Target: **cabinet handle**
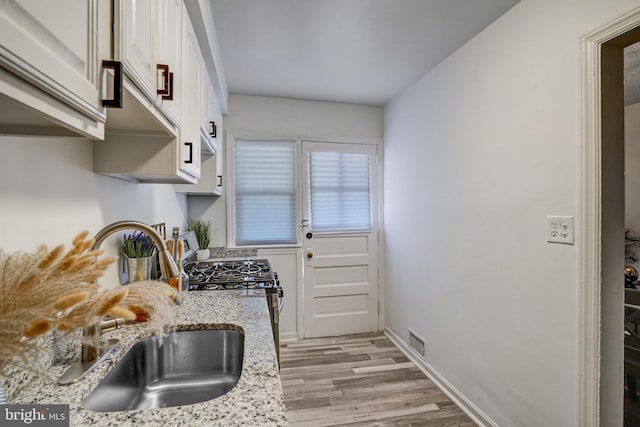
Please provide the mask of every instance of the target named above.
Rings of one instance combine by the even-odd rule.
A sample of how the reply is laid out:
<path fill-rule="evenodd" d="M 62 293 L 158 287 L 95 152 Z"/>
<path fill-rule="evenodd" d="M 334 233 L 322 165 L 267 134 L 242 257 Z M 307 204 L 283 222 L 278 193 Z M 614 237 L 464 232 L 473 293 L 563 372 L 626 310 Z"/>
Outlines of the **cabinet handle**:
<path fill-rule="evenodd" d="M 275 324 L 279 324 L 279 316 L 278 303 L 277 298 L 273 301 L 274 307 L 272 310 L 273 316 L 273 323 Z"/>
<path fill-rule="evenodd" d="M 162 98 L 164 100 L 173 100 L 174 88 L 174 73 L 170 71 L 169 76 L 169 91 L 168 95 L 163 95 Z"/>
<path fill-rule="evenodd" d="M 217 127 L 214 121 L 211 121 L 209 122 L 211 127 L 210 136 L 214 138 L 216 138 L 217 132 Z"/>
<path fill-rule="evenodd" d="M 189 154 L 188 159 L 185 159 L 184 163 L 188 164 L 192 164 L 193 162 L 193 143 L 189 142 L 185 142 L 184 144 L 189 148 Z"/>
<path fill-rule="evenodd" d="M 165 64 L 157 64 L 157 70 L 161 71 L 162 77 L 162 88 L 157 89 L 157 94 L 161 95 L 163 100 L 173 100 L 174 83 L 173 76 L 173 72 L 169 72 L 169 66 Z"/>
<path fill-rule="evenodd" d="M 162 78 L 162 87 L 159 89 L 157 89 L 157 94 L 164 96 L 169 95 L 169 66 L 166 64 L 157 64 L 157 70 L 161 72 Z"/>
<path fill-rule="evenodd" d="M 122 108 L 122 100 L 123 78 L 123 74 L 122 63 L 118 61 L 107 60 L 103 60 L 102 63 L 103 68 L 108 69 L 114 69 L 114 91 L 112 99 L 102 99 L 101 103 L 103 107 L 116 108 Z"/>
<path fill-rule="evenodd" d="M 217 181 L 218 179 L 217 187 L 222 187 L 222 175 L 217 175 Z"/>

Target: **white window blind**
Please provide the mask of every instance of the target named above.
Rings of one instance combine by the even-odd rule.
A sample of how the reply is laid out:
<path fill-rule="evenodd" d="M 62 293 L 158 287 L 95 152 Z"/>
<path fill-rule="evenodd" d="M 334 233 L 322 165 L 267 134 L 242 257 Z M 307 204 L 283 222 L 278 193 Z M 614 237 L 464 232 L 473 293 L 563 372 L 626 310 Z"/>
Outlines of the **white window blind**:
<path fill-rule="evenodd" d="M 296 146 L 294 141 L 236 140 L 235 149 L 235 239 L 237 245 L 259 245 L 292 244 L 297 243 L 296 230 Z"/>
<path fill-rule="evenodd" d="M 311 226 L 313 230 L 339 230 L 366 229 L 371 228 L 370 165 L 368 153 L 330 152 L 318 151 L 309 153 L 309 167 Z"/>

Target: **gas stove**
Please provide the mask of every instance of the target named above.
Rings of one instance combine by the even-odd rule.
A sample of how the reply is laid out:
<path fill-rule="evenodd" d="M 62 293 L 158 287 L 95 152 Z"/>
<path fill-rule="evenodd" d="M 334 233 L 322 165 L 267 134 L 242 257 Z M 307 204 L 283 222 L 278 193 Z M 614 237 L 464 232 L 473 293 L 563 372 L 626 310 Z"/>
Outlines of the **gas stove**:
<path fill-rule="evenodd" d="M 185 266 L 185 271 L 189 277 L 189 290 L 246 289 L 256 288 L 267 289 L 275 289 L 279 288 L 279 284 L 276 273 L 272 270 L 270 262 L 266 259 L 246 259 L 244 260 L 220 260 L 197 262 Z"/>
<path fill-rule="evenodd" d="M 252 289 L 264 289 L 266 296 L 268 308 L 277 356 L 279 362 L 279 314 L 282 310 L 284 305 L 284 293 L 276 274 L 272 269 L 270 262 L 266 259 L 243 259 L 239 260 L 218 260 L 190 262 L 185 265 L 184 269 L 189 279 L 189 291 L 223 290 L 238 289 L 250 291 Z"/>

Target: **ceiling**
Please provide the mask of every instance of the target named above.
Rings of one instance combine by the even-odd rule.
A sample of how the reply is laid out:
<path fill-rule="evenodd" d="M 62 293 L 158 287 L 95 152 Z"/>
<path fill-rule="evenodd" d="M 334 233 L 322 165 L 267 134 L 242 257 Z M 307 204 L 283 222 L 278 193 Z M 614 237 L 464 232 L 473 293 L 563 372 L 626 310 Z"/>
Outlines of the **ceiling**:
<path fill-rule="evenodd" d="M 518 2 L 520 0 L 210 0 L 213 8 L 215 25 L 228 86 L 231 93 L 378 105 L 383 105 L 394 96 L 435 66 Z"/>

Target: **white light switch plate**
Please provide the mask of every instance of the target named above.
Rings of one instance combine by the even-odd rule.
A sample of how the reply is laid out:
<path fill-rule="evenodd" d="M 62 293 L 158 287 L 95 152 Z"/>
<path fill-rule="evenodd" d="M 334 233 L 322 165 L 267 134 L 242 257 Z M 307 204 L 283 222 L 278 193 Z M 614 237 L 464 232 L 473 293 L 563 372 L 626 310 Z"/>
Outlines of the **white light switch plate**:
<path fill-rule="evenodd" d="M 574 220 L 573 216 L 547 216 L 547 241 L 553 243 L 560 243 L 574 245 Z"/>

